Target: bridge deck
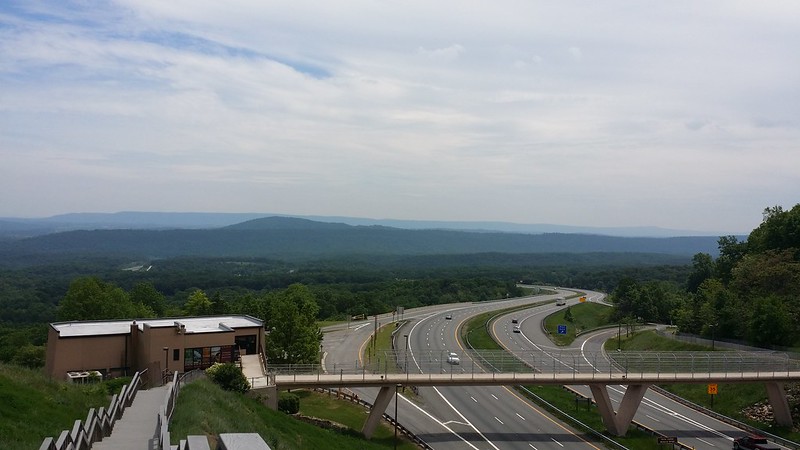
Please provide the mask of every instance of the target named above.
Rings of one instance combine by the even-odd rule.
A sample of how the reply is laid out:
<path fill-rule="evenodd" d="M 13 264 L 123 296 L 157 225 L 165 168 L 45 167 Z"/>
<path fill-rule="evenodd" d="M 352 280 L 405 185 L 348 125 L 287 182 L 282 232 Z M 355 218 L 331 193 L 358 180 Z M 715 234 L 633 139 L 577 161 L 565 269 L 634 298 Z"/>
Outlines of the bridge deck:
<path fill-rule="evenodd" d="M 792 382 L 800 382 L 800 370 L 791 372 L 749 372 L 731 373 L 727 372 L 691 373 L 573 373 L 480 373 L 404 374 L 393 373 L 381 374 L 304 374 L 272 375 L 265 382 L 273 382 L 281 389 L 287 389 L 307 387 L 370 387 L 393 386 L 397 384 L 412 386 L 463 386 L 535 384 L 539 385 L 640 384 L 693 383 L 699 384 L 712 383 Z"/>

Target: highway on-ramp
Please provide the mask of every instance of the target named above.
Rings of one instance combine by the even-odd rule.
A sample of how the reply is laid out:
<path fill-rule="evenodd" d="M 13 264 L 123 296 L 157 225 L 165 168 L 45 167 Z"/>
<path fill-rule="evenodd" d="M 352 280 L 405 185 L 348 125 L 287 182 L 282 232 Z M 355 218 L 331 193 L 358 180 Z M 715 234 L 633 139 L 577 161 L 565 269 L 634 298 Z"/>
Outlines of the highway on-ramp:
<path fill-rule="evenodd" d="M 603 354 L 603 343 L 617 334 L 617 328 L 609 329 L 583 335 L 574 341 L 566 351 L 564 347 L 556 347 L 547 336 L 542 326 L 544 318 L 560 309 L 576 304 L 578 300 L 568 300 L 567 305 L 558 307 L 554 305 L 528 309 L 499 317 L 493 324 L 492 329 L 495 339 L 511 352 L 549 354 L 553 359 L 539 358 L 542 364 L 549 366 L 555 358 L 557 364 L 572 365 L 574 357 L 584 358 L 584 362 L 596 366 L 596 370 L 607 371 L 610 363 L 608 359 L 598 360 L 596 355 Z M 666 436 L 676 436 L 680 443 L 697 449 L 731 449 L 733 438 L 747 434 L 740 429 L 711 417 L 650 389 L 649 388 L 634 417 L 635 421 Z M 627 388 L 626 386 L 608 386 L 608 392 L 616 410 Z M 602 301 L 604 294 L 593 292 L 586 292 L 589 301 Z M 591 393 L 587 385 L 574 387 L 585 396 L 591 397 Z M 520 333 L 514 333 L 512 319 L 516 320 Z"/>
<path fill-rule="evenodd" d="M 434 449 L 532 449 L 536 450 L 574 448 L 599 449 L 598 445 L 587 441 L 585 437 L 563 425 L 508 387 L 442 387 L 419 389 L 419 396 L 399 396 L 398 420 Z M 484 312 L 555 299 L 555 295 L 520 298 L 490 302 L 443 305 L 407 310 L 403 318 L 409 322 L 399 332 L 398 347 L 407 345 L 404 337 L 408 334 L 409 370 L 424 371 L 434 361 L 439 363 L 438 371 L 469 371 L 474 367 L 458 340 L 457 331 L 459 326 L 470 317 Z M 375 326 L 373 321 L 364 321 L 326 332 L 323 344 L 326 371 L 333 373 L 345 366 L 351 367 Z M 362 398 L 371 402 L 378 393 L 373 389 L 353 389 Z M 457 353 L 461 359 L 460 364 L 449 364 L 446 359 L 449 351 Z M 378 322 L 385 323 L 392 319 L 391 314 L 378 317 Z M 395 407 L 392 401 L 386 412 L 393 416 Z M 419 364 L 420 359 L 425 359 L 427 364 Z"/>

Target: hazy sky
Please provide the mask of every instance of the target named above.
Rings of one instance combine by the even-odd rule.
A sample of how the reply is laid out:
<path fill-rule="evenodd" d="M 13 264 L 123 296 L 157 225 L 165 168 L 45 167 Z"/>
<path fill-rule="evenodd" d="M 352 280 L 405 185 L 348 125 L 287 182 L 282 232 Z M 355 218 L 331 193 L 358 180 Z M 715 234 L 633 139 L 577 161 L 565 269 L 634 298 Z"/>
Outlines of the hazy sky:
<path fill-rule="evenodd" d="M 405 219 L 480 220 L 600 226 L 646 225 L 718 232 L 748 232 L 760 223 L 763 208 L 777 204 L 789 208 L 800 201 L 800 8 L 799 1 L 436 1 L 218 1 L 187 0 L 53 1 L 0 1 L 0 216 L 36 217 L 68 212 L 168 211 L 261 212 Z"/>

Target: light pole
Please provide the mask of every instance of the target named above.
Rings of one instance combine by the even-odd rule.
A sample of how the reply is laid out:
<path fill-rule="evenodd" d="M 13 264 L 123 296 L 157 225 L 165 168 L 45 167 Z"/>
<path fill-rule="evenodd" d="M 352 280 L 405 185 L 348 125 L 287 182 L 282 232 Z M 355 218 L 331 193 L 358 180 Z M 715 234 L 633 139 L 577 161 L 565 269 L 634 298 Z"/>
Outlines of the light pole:
<path fill-rule="evenodd" d="M 712 351 L 716 350 L 715 349 L 715 329 L 717 325 L 718 324 L 712 324 L 708 326 L 711 328 L 712 346 Z"/>
<path fill-rule="evenodd" d="M 618 346 L 617 351 L 621 350 L 621 320 L 618 325 Z"/>
<path fill-rule="evenodd" d="M 409 336 L 410 335 L 406 334 L 404 335 L 405 341 L 405 346 L 404 359 L 405 359 L 404 363 L 406 375 L 408 375 L 408 350 Z"/>
<path fill-rule="evenodd" d="M 394 429 L 394 449 L 397 450 L 398 439 L 397 435 L 398 423 L 398 390 L 401 385 L 396 383 L 395 390 L 395 398 Z"/>

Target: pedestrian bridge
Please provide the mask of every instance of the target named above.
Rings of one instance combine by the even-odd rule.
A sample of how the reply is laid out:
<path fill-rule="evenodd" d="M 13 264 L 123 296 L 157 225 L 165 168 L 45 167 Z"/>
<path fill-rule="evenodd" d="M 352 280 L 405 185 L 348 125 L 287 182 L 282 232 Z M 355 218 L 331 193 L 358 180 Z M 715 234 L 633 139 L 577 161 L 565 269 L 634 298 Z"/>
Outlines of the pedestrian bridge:
<path fill-rule="evenodd" d="M 459 352 L 460 364 L 449 364 L 447 351 L 416 352 L 394 351 L 381 353 L 366 361 L 320 365 L 269 366 L 264 376 L 250 379 L 254 389 L 269 388 L 276 390 L 322 387 L 376 387 L 379 393 L 363 431 L 369 437 L 388 404 L 396 386 L 440 386 L 589 385 L 607 430 L 616 435 L 624 435 L 648 387 L 653 384 L 764 383 L 777 423 L 791 427 L 792 422 L 784 384 L 800 381 L 800 355 L 776 352 L 609 352 L 589 353 L 567 350 L 514 353 L 502 351 L 463 351 Z M 606 390 L 608 385 L 625 385 L 627 389 L 616 412 Z"/>

